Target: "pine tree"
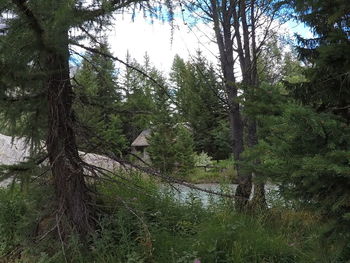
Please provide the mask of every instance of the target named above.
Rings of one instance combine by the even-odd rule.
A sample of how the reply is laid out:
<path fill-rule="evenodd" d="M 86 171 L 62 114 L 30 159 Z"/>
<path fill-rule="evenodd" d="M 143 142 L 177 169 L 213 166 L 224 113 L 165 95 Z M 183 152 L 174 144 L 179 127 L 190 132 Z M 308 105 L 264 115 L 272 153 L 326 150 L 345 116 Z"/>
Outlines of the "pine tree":
<path fill-rule="evenodd" d="M 143 75 L 130 68 L 126 68 L 122 81 L 122 87 L 125 91 L 124 102 L 122 107 L 125 112 L 123 119 L 122 117 L 123 125 L 123 131 L 130 143 L 144 130 L 150 128 L 152 119 L 153 119 L 154 103 L 153 97 L 154 83 L 150 81 Z M 129 53 L 127 56 L 126 62 L 130 65 L 140 69 L 147 74 L 151 74 L 151 67 L 149 59 L 146 53 L 143 65 L 131 59 Z"/>
<path fill-rule="evenodd" d="M 192 135 L 192 130 L 184 124 L 178 123 L 175 127 L 176 136 L 175 139 L 175 144 L 171 147 L 174 147 L 175 157 L 175 162 L 178 168 L 175 174 L 185 177 L 189 175 L 193 169 L 195 164 L 194 155 L 194 141 Z"/>
<path fill-rule="evenodd" d="M 300 39 L 299 55 L 307 66 L 301 69 L 297 67 L 295 72 L 286 72 L 288 76 L 298 75 L 289 82 L 284 82 L 284 86 L 266 87 L 266 92 L 261 94 L 265 96 L 265 102 L 270 106 L 266 107 L 261 104 L 264 113 L 258 118 L 262 123 L 262 141 L 252 154 L 260 155 L 262 159 L 257 169 L 260 173 L 269 177 L 280 184 L 281 192 L 286 199 L 303 206 L 321 212 L 326 219 L 331 219 L 335 224 L 335 233 L 342 233 L 336 238 L 349 240 L 350 214 L 350 196 L 349 192 L 350 184 L 350 140 L 349 113 L 350 89 L 347 72 L 350 64 L 349 24 L 346 15 L 348 11 L 346 1 L 295 1 L 299 19 L 309 25 L 318 36 L 313 39 Z"/>
<path fill-rule="evenodd" d="M 51 0 L 26 1 L 21 0 L 1 1 L 0 5 L 1 15 L 5 13 L 9 14 L 5 22 L 9 27 L 1 38 L 0 50 L 1 58 L 1 84 L 5 86 L 1 87 L 1 99 L 8 102 L 21 101 L 28 101 L 27 106 L 32 108 L 19 117 L 38 118 L 33 112 L 43 116 L 47 121 L 47 125 L 44 130 L 48 155 L 56 197 L 57 209 L 60 218 L 64 213 L 75 230 L 83 237 L 94 229 L 93 217 L 94 211 L 89 190 L 85 181 L 83 167 L 78 152 L 78 147 L 76 142 L 75 115 L 72 107 L 74 98 L 69 66 L 70 46 L 77 46 L 89 49 L 80 44 L 79 40 L 89 37 L 91 29 L 103 28 L 108 22 L 114 12 L 142 1 L 135 0 L 131 1 L 95 1 L 92 6 L 86 5 L 85 1 Z M 82 29 L 80 35 L 72 35 L 71 30 L 77 28 Z M 30 120 L 26 123 L 33 125 L 34 121 Z M 10 108 L 16 104 L 11 103 Z M 25 134 L 31 135 L 29 131 Z"/>
<path fill-rule="evenodd" d="M 304 39 L 299 36 L 299 56 L 310 66 L 305 72 L 306 80 L 299 85 L 292 85 L 288 86 L 297 100 L 306 105 L 312 106 L 312 114 L 307 122 L 308 129 L 304 128 L 303 132 L 308 132 L 307 138 L 302 138 L 303 145 L 307 146 L 302 154 L 304 163 L 299 172 L 302 179 L 300 187 L 294 189 L 295 193 L 301 196 L 308 195 L 308 199 L 317 202 L 317 206 L 326 214 L 338 220 L 337 228 L 348 234 L 348 230 L 350 226 L 350 195 L 348 190 L 350 186 L 350 164 L 349 160 L 350 148 L 349 126 L 350 122 L 350 83 L 349 79 L 350 57 L 350 44 L 349 40 L 350 32 L 350 22 L 349 18 L 350 8 L 348 1 L 341 0 L 337 1 L 317 1 L 297 0 L 295 4 L 295 9 L 300 20 L 311 27 L 316 36 L 312 39 Z M 313 140 L 313 145 L 307 145 Z M 303 127 L 302 123 L 298 124 Z"/>
<path fill-rule="evenodd" d="M 227 119 L 226 105 L 221 84 L 216 75 L 213 66 L 209 64 L 199 50 L 196 57 L 193 60 L 186 63 L 179 56 L 175 57 L 172 68 L 171 77 L 176 93 L 176 98 L 178 113 L 181 122 L 188 122 L 192 128 L 196 152 L 206 152 L 216 159 L 223 159 L 229 157 L 231 150 L 231 145 L 229 133 L 225 124 Z"/>
<path fill-rule="evenodd" d="M 348 17 L 350 11 L 348 1 L 343 0 L 335 1 L 317 1 L 299 0 L 295 2 L 295 8 L 298 13 L 300 20 L 312 28 L 316 36 L 311 39 L 305 39 L 299 36 L 298 38 L 299 42 L 298 52 L 301 59 L 311 66 L 310 69 L 305 72 L 306 76 L 310 81 L 305 82 L 300 88 L 296 87 L 294 93 L 299 99 L 305 103 L 312 104 L 321 111 L 328 109 L 350 121 L 349 106 L 350 95 L 349 84 L 350 50 L 349 37 L 350 32 L 349 29 L 350 22 Z"/>
<path fill-rule="evenodd" d="M 79 122 L 79 126 L 83 130 L 79 132 L 83 135 L 78 137 L 79 142 L 79 148 L 87 152 L 94 152 L 98 153 L 111 152 L 118 155 L 124 152 L 128 147 L 127 141 L 122 129 L 123 128 L 121 119 L 122 107 L 122 97 L 120 89 L 117 84 L 117 76 L 114 61 L 107 57 L 99 54 L 88 52 L 85 56 L 81 66 L 77 71 L 74 78 L 76 85 L 75 92 L 76 96 L 75 105 L 75 109 Z M 101 53 L 110 54 L 107 44 L 101 44 L 97 48 Z"/>
<path fill-rule="evenodd" d="M 155 107 L 153 120 L 152 127 L 152 132 L 151 137 L 149 141 L 150 145 L 148 148 L 153 166 L 161 172 L 165 174 L 170 174 L 174 171 L 175 165 L 175 149 L 173 146 L 175 142 L 176 138 L 176 133 L 174 127 L 175 124 L 174 119 L 172 116 L 172 112 L 170 100 L 169 95 L 170 95 L 169 88 L 166 84 L 165 78 L 160 74 L 157 70 L 153 69 L 150 75 L 160 83 L 162 87 L 158 86 L 154 87 L 154 99 Z"/>

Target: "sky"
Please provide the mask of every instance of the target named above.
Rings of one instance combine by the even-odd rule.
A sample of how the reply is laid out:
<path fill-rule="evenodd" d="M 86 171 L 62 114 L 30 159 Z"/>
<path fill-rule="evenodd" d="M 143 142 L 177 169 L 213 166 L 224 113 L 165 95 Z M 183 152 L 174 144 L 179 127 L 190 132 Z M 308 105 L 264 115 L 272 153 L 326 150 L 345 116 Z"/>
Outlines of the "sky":
<path fill-rule="evenodd" d="M 153 64 L 160 70 L 165 72 L 169 72 L 172 64 L 173 59 L 176 54 L 185 59 L 190 59 L 195 53 L 197 49 L 201 49 L 206 57 L 211 60 L 215 60 L 217 49 L 213 43 L 196 29 L 191 29 L 180 20 L 174 21 L 173 32 L 171 26 L 168 22 L 154 21 L 153 23 L 147 22 L 142 18 L 138 18 L 133 22 L 129 19 L 116 18 L 115 25 L 108 33 L 110 46 L 113 54 L 124 60 L 127 52 L 138 61 L 141 62 L 146 52 L 149 56 Z M 204 25 L 199 25 L 200 29 L 208 31 Z"/>
<path fill-rule="evenodd" d="M 195 28 L 191 28 L 184 23 L 182 19 L 176 19 L 174 22 L 173 32 L 170 23 L 155 20 L 154 22 L 146 21 L 141 17 L 136 17 L 134 21 L 130 17 L 121 15 L 116 17 L 114 24 L 103 34 L 107 35 L 112 53 L 120 59 L 125 60 L 128 51 L 131 57 L 142 63 L 144 57 L 146 52 L 154 66 L 166 74 L 170 72 L 174 56 L 177 54 L 185 60 L 190 60 L 195 56 L 196 50 L 200 49 L 205 57 L 215 65 L 218 65 L 218 50 L 217 45 L 210 39 L 213 39 L 213 30 L 206 25 L 200 24 Z M 282 25 L 280 30 L 288 33 L 292 36 L 295 32 L 307 37 L 312 37 L 311 32 L 302 24 L 292 21 Z"/>

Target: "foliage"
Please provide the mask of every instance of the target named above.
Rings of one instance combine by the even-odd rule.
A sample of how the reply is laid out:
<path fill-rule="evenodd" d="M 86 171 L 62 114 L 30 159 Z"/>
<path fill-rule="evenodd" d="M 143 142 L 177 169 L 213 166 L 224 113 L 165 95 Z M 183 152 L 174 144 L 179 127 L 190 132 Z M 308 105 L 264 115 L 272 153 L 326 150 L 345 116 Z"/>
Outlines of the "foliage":
<path fill-rule="evenodd" d="M 293 53 L 295 53 L 296 52 L 293 52 L 285 54 L 283 62 L 282 69 L 283 80 L 287 83 L 298 83 L 305 82 L 306 80 L 304 73 L 304 69 L 301 65 L 301 62 L 297 59 L 297 55 Z"/>
<path fill-rule="evenodd" d="M 264 119 L 270 122 L 269 133 L 252 154 L 263 156 L 262 163 L 256 171 L 270 177 L 276 182 L 281 183 L 281 189 L 286 197 L 301 201 L 306 205 L 321 210 L 327 217 L 338 218 L 337 228 L 346 229 L 349 224 L 345 216 L 350 210 L 349 204 L 350 196 L 347 190 L 350 185 L 350 163 L 348 146 L 350 142 L 350 131 L 348 126 L 343 123 L 339 117 L 326 113 L 317 113 L 310 108 L 294 104 L 287 104 L 281 115 Z"/>
<path fill-rule="evenodd" d="M 228 121 L 224 119 L 220 120 L 219 119 L 213 128 L 209 131 L 209 138 L 210 136 L 213 144 L 214 144 L 213 157 L 217 160 L 227 159 L 227 158 L 231 156 L 232 149 L 231 140 L 230 130 Z"/>
<path fill-rule="evenodd" d="M 341 117 L 329 112 L 318 112 L 309 106 L 305 106 L 285 95 L 286 90 L 282 85 L 271 87 L 266 86 L 260 95 L 261 101 L 255 104 L 251 113 L 256 115 L 261 127 L 259 135 L 261 139 L 259 145 L 245 152 L 247 162 L 244 166 L 251 171 L 262 175 L 280 185 L 280 192 L 285 200 L 294 200 L 295 209 L 301 209 L 306 207 L 320 212 L 324 218 L 332 219 L 334 224 L 327 235 L 334 238 L 347 239 L 350 224 L 348 218 L 350 196 L 347 189 L 350 185 L 349 154 L 350 132 L 349 127 Z M 254 161 L 258 155 L 261 160 L 258 166 Z"/>
<path fill-rule="evenodd" d="M 104 48 L 98 50 L 84 45 L 81 41 L 89 39 L 96 43 L 96 36 L 105 30 L 107 25 L 111 25 L 111 19 L 116 12 L 121 12 L 126 9 L 131 10 L 137 6 L 144 10 L 148 10 L 152 17 L 165 13 L 158 7 L 164 3 L 170 9 L 168 18 L 173 19 L 171 1 L 154 1 L 145 3 L 141 0 L 97 1 L 90 3 L 78 0 L 49 0 L 27 1 L 0 1 L 0 18 L 6 22 L 0 37 L 0 81 L 1 85 L 0 96 L 1 101 L 9 102 L 5 109 L 0 109 L 2 117 L 15 128 L 19 127 L 24 131 L 19 135 L 28 135 L 31 140 L 35 139 L 40 146 L 40 140 L 46 139 L 46 148 L 53 178 L 52 183 L 55 189 L 57 213 L 60 217 L 64 214 L 69 217 L 66 226 L 57 221 L 57 225 L 66 231 L 76 229 L 81 239 L 94 229 L 95 219 L 93 215 L 95 211 L 94 202 L 85 180 L 84 163 L 79 157 L 77 139 L 77 116 L 73 110 L 74 94 L 70 69 L 70 61 L 71 51 L 83 56 L 74 49 L 89 51 L 100 55 Z M 88 79 L 89 84 L 98 85 L 90 88 L 101 98 L 100 102 L 108 104 L 114 102 L 112 73 L 113 67 L 110 62 L 96 58 L 97 64 L 103 65 L 96 73 L 96 78 Z M 104 124 L 95 119 L 91 125 L 94 130 L 102 123 L 103 129 L 108 130 L 109 113 L 101 111 Z M 114 115 L 114 128 L 120 124 Z M 101 137 L 110 137 L 114 133 L 108 132 Z M 43 121 L 38 126 L 33 128 L 37 120 Z M 14 112 L 13 116 L 8 114 L 10 106 Z M 121 139 L 118 126 L 116 139 Z M 104 151 L 119 151 L 110 147 Z M 124 144 L 123 140 L 119 140 L 118 144 Z M 107 54 L 103 56 L 114 58 Z M 92 138 L 87 136 L 87 141 Z M 106 89 L 97 90 L 101 87 Z"/>
<path fill-rule="evenodd" d="M 284 83 L 277 83 L 273 86 L 264 84 L 246 103 L 246 111 L 257 118 L 261 128 L 259 132 L 260 144 L 254 148 L 244 152 L 248 161 L 245 165 L 250 171 L 264 175 L 280 185 L 281 192 L 286 200 L 294 200 L 297 208 L 306 207 L 319 211 L 326 218 L 334 220 L 333 228 L 329 230 L 328 236 L 341 239 L 349 238 L 350 221 L 348 219 L 350 197 L 348 191 L 350 185 L 349 154 L 350 136 L 348 107 L 349 95 L 348 66 L 349 62 L 348 21 L 335 6 L 343 6 L 344 1 L 337 1 L 334 7 L 330 1 L 302 1 L 293 1 L 299 19 L 309 25 L 316 35 L 314 39 L 299 39 L 298 55 L 304 62 L 304 68 L 293 57 L 287 58 L 284 69 L 285 79 Z M 258 157 L 262 161 L 258 164 L 255 161 Z M 349 253 L 349 247 L 342 253 Z"/>
<path fill-rule="evenodd" d="M 17 244 L 21 238 L 23 238 L 21 231 L 23 226 L 20 225 L 22 219 L 24 215 L 28 212 L 27 207 L 23 199 L 22 195 L 15 195 L 1 188 L 0 194 L 0 198 L 1 202 L 0 207 L 1 211 L 0 216 L 0 233 L 1 239 L 0 244 L 0 255 L 4 255 L 14 249 Z"/>
<path fill-rule="evenodd" d="M 175 167 L 175 149 L 172 147 L 174 143 L 175 139 L 175 134 L 172 127 L 167 127 L 164 125 L 158 125 L 152 132 L 150 140 L 150 145 L 147 149 L 150 155 L 153 166 L 163 173 L 168 174 L 172 173 Z"/>
<path fill-rule="evenodd" d="M 89 238 L 89 249 L 85 248 L 74 235 L 71 235 L 63 250 L 60 241 L 54 238 L 55 234 L 49 234 L 42 240 L 34 243 L 26 233 L 28 229 L 20 227 L 31 222 L 31 228 L 36 225 L 23 215 L 27 212 L 22 208 L 40 211 L 45 200 L 32 198 L 39 195 L 25 195 L 12 192 L 8 189 L 2 190 L 0 197 L 0 230 L 17 234 L 15 239 L 1 239 L 1 247 L 16 240 L 16 248 L 22 252 L 13 256 L 4 254 L 13 250 L 1 251 L 6 262 L 65 262 L 128 262 L 193 262 L 196 258 L 203 262 L 318 262 L 342 262 L 338 243 L 320 239 L 322 232 L 327 226 L 318 215 L 306 211 L 298 212 L 277 206 L 268 213 L 252 215 L 235 213 L 232 209 L 232 201 L 221 199 L 210 203 L 205 208 L 196 193 L 181 202 L 174 198 L 175 193 L 169 190 L 159 191 L 158 186 L 149 180 L 145 180 L 135 173 L 131 176 L 133 185 L 141 187 L 136 189 L 126 187 L 122 184 L 101 183 L 97 189 L 101 196 L 98 201 L 101 207 L 98 215 L 99 223 L 95 233 Z M 6 216 L 10 213 L 16 216 L 16 223 L 10 226 Z M 49 189 L 42 185 L 38 189 L 50 195 Z M 43 218 L 42 214 L 33 216 L 31 220 L 38 216 Z"/>
<path fill-rule="evenodd" d="M 191 132 L 185 127 L 180 124 L 169 126 L 161 124 L 152 129 L 152 135 L 150 139 L 150 146 L 146 149 L 150 154 L 153 166 L 160 170 L 162 173 L 171 174 L 173 173 L 182 176 L 188 176 L 191 172 L 195 165 L 193 146 L 193 140 Z"/>
<path fill-rule="evenodd" d="M 40 145 L 40 140 L 44 139 L 46 135 L 47 123 L 47 103 L 45 99 L 46 94 L 43 88 L 45 79 L 39 63 L 39 54 L 35 37 L 28 24 L 21 23 L 20 18 L 9 20 L 10 29 L 4 34 L 0 34 L 0 101 L 0 130 L 10 135 L 30 137 L 36 146 Z M 4 1 L 0 1 L 1 16 L 6 11 L 12 8 Z"/>
<path fill-rule="evenodd" d="M 296 108 L 296 114 L 302 117 L 305 123 L 300 123 L 298 127 L 292 126 L 297 134 L 301 129 L 308 133 L 303 135 L 302 144 L 309 147 L 303 153 L 302 167 L 297 174 L 305 173 L 305 185 L 311 189 L 303 189 L 311 194 L 311 201 L 316 197 L 321 209 L 328 215 L 338 220 L 335 228 L 347 235 L 350 222 L 347 216 L 350 211 L 348 188 L 350 183 L 349 170 L 349 147 L 350 143 L 349 134 L 349 119 L 350 84 L 348 70 L 350 65 L 349 22 L 348 15 L 350 10 L 347 1 L 317 1 L 297 0 L 294 5 L 299 19 L 311 27 L 315 35 L 314 39 L 304 39 L 299 36 L 299 45 L 298 49 L 300 58 L 311 66 L 305 70 L 306 81 L 298 85 L 289 85 L 290 89 L 296 98 L 305 105 L 311 106 L 313 110 Z M 308 143 L 314 141 L 313 145 Z M 305 8 L 306 4 L 310 7 Z"/>
<path fill-rule="evenodd" d="M 176 105 L 179 112 L 179 117 L 181 121 L 188 122 L 192 128 L 196 152 L 206 151 L 216 159 L 223 159 L 227 158 L 231 150 L 228 123 L 226 119 L 227 115 L 225 108 L 224 98 L 221 84 L 215 72 L 214 66 L 209 63 L 199 50 L 196 55 L 191 61 L 186 62 L 177 55 L 174 60 L 170 76 L 176 91 Z"/>
<path fill-rule="evenodd" d="M 73 93 L 69 72 L 69 49 L 88 36 L 87 32 L 101 33 L 98 26 L 105 26 L 116 7 L 116 1 L 94 1 L 97 10 L 88 9 L 81 1 L 4 1 L 0 2 L 0 12 L 11 14 L 6 20 L 6 34 L 0 35 L 0 130 L 12 135 L 27 136 L 35 146 L 41 146 L 44 139 L 48 138 L 48 147 L 56 191 L 45 180 L 29 185 L 29 192 L 22 192 L 17 188 L 0 190 L 0 254 L 5 261 L 42 262 L 189 262 L 199 259 L 204 262 L 343 262 L 350 258 L 349 238 L 350 220 L 350 162 L 349 67 L 350 63 L 349 42 L 349 8 L 346 0 L 296 0 L 291 2 L 300 20 L 311 27 L 316 35 L 312 40 L 299 37 L 299 56 L 305 67 L 291 55 L 286 57 L 281 67 L 280 50 L 274 39 L 261 60 L 248 56 L 250 51 L 260 53 L 247 45 L 255 25 L 236 25 L 236 33 L 231 37 L 231 27 L 222 30 L 230 33 L 226 40 L 232 44 L 238 40 L 240 30 L 245 31 L 245 50 L 240 53 L 239 62 L 250 61 L 251 67 L 241 65 L 243 79 L 241 85 L 233 85 L 226 80 L 225 84 L 237 94 L 227 101 L 222 89 L 223 84 L 213 67 L 199 51 L 191 63 L 175 57 L 171 75 L 172 89 L 162 73 L 153 67 L 146 55 L 143 66 L 127 57 L 127 64 L 141 69 L 156 82 L 128 68 L 118 85 L 116 70 L 107 46 L 102 44 L 84 55 L 84 61 L 75 78 Z M 160 192 L 158 186 L 135 175 L 125 178 L 119 174 L 108 179 L 124 181 L 118 185 L 101 183 L 94 186 L 96 195 L 87 195 L 83 169 L 77 153 L 78 148 L 101 152 L 122 153 L 141 131 L 152 126 L 152 136 L 149 149 L 153 165 L 168 176 L 178 167 L 178 175 L 204 177 L 197 169 L 192 170 L 194 164 L 211 165 L 211 158 L 203 153 L 194 158 L 194 150 L 207 152 L 216 159 L 228 158 L 231 148 L 226 105 L 242 107 L 245 118 L 259 122 L 259 144 L 248 149 L 243 157 L 242 170 L 264 176 L 277 184 L 285 206 L 276 212 L 275 206 L 263 214 L 241 214 L 234 211 L 231 200 L 220 200 L 205 207 L 195 193 L 185 203 L 175 199 L 172 192 Z M 96 221 L 96 230 L 85 245 L 69 226 L 72 219 L 82 218 L 86 215 Z M 276 55 L 278 69 L 282 76 L 270 69 L 259 76 L 261 84 L 251 92 L 245 70 L 252 72 L 255 65 L 263 69 L 270 54 Z M 32 175 L 32 162 L 9 167 L 0 167 L 2 172 L 24 170 Z M 62 213 L 63 221 L 58 223 L 53 208 L 58 206 L 61 211 L 84 211 L 70 217 Z M 237 1 L 241 4 L 251 4 L 242 14 L 256 3 L 272 3 L 276 1 Z M 216 1 L 226 13 L 236 13 L 242 6 L 227 11 L 223 3 L 237 3 Z M 175 124 L 189 122 L 194 134 Z M 241 100 L 236 102 L 239 87 L 245 90 Z M 222 58 L 232 54 L 231 46 L 225 48 Z M 67 33 L 73 28 L 79 28 L 80 36 Z M 204 175 L 208 178 L 218 177 L 217 170 Z M 87 210 L 96 199 L 96 209 Z M 76 114 L 70 109 L 74 99 Z M 142 2 L 136 1 L 120 1 L 125 4 Z M 77 131 L 79 146 L 74 145 Z M 62 193 L 54 201 L 53 193 Z M 53 231 L 63 226 L 65 231 Z M 73 200 L 84 200 L 76 205 Z M 86 136 L 86 126 L 91 135 Z M 235 74 L 229 81 L 235 82 Z M 63 242 L 61 232 L 66 235 Z M 266 6 L 268 12 L 272 6 Z"/>
<path fill-rule="evenodd" d="M 120 114 L 121 102 L 121 94 L 120 89 L 117 85 L 117 77 L 113 60 L 103 55 L 89 52 L 85 57 L 80 68 L 77 71 L 74 79 L 77 87 L 75 90 L 76 96 L 75 110 L 79 120 L 82 131 L 80 131 L 81 136 L 77 138 L 80 142 L 80 148 L 88 152 L 112 152 L 119 155 L 128 148 L 128 143 L 122 129 L 123 128 Z M 110 54 L 107 44 L 102 44 L 96 49 L 105 54 Z"/>
<path fill-rule="evenodd" d="M 192 131 L 187 127 L 181 124 L 176 125 L 176 136 L 174 146 L 175 156 L 175 160 L 177 167 L 178 165 L 178 170 L 176 171 L 177 175 L 188 176 L 192 172 L 195 163 L 194 158 L 194 143 L 192 135 Z"/>
<path fill-rule="evenodd" d="M 163 174 L 164 173 L 168 174 L 172 172 L 175 166 L 175 150 L 173 146 L 176 140 L 176 133 L 174 128 L 175 122 L 174 118 L 172 118 L 172 111 L 170 103 L 171 98 L 170 97 L 169 87 L 166 85 L 165 78 L 158 72 L 155 69 L 153 72 L 153 76 L 157 78 L 161 86 L 155 87 L 154 94 L 154 99 L 155 107 L 153 124 L 151 137 L 149 141 L 150 146 L 148 148 L 153 166 L 160 170 Z"/>
<path fill-rule="evenodd" d="M 153 92 L 154 94 L 155 84 L 151 80 L 133 69 L 127 67 L 121 79 L 122 83 L 121 82 L 122 87 L 125 91 L 124 100 L 122 107 L 124 113 L 122 117 L 123 131 L 129 141 L 130 145 L 140 133 L 145 129 L 149 129 L 153 120 L 154 108 L 155 106 Z M 143 64 L 141 64 L 131 59 L 130 54 L 127 54 L 126 63 L 131 66 L 140 69 L 146 74 L 154 76 L 158 74 L 156 69 L 152 66 L 149 58 L 146 53 Z"/>
<path fill-rule="evenodd" d="M 31 185 L 24 190 L 19 185 L 15 184 L 10 187 L 0 189 L 0 253 L 0 259 L 5 261 L 7 257 L 17 257 L 32 241 L 36 234 L 45 234 L 40 232 L 38 218 L 43 219 L 50 213 L 52 208 L 50 205 L 53 203 L 52 188 L 45 186 Z"/>
<path fill-rule="evenodd" d="M 202 168 L 195 168 L 187 178 L 186 176 L 186 182 L 197 184 L 219 183 L 226 183 L 234 181 L 237 179 L 235 170 L 231 161 L 231 165 L 227 165 L 229 166 L 223 168 L 219 167 L 207 168 L 208 169 Z"/>
<path fill-rule="evenodd" d="M 305 72 L 307 81 L 298 86 L 292 85 L 295 96 L 304 103 L 308 104 L 322 111 L 326 110 L 332 110 L 337 114 L 348 120 L 349 116 L 347 112 L 348 103 L 350 99 L 349 78 L 348 70 L 350 66 L 349 29 L 350 22 L 348 17 L 349 11 L 349 6 L 347 0 L 332 1 L 328 0 L 323 1 L 295 0 L 294 5 L 299 20 L 307 24 L 313 30 L 315 37 L 311 39 L 306 39 L 298 36 L 299 43 L 298 50 L 300 59 L 311 66 Z"/>
<path fill-rule="evenodd" d="M 195 154 L 195 165 L 198 166 L 206 166 L 211 165 L 213 164 L 212 157 L 211 157 L 206 153 L 202 151 L 200 154 Z"/>

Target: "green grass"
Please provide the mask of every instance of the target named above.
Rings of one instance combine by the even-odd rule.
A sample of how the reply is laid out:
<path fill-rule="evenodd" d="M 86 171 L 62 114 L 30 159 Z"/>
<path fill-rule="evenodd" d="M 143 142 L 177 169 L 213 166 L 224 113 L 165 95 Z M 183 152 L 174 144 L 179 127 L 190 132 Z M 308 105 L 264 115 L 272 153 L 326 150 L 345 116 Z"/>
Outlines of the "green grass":
<path fill-rule="evenodd" d="M 127 262 L 184 263 L 192 263 L 199 258 L 202 263 L 273 262 L 346 262 L 342 257 L 343 247 L 341 242 L 325 239 L 322 235 L 329 226 L 319 215 L 306 211 L 295 211 L 280 207 L 275 207 L 263 213 L 243 214 L 235 212 L 231 200 L 222 199 L 204 208 L 199 199 L 193 196 L 184 203 L 176 202 L 171 192 L 158 193 L 156 183 L 135 175 L 132 183 L 143 187 L 141 191 L 119 184 L 102 184 L 98 186 L 99 199 L 98 222 L 96 231 L 85 246 L 72 234 L 65 244 L 63 253 L 62 246 L 56 234 L 49 235 L 40 242 L 34 242 L 38 219 L 49 212 L 47 199 L 53 194 L 48 186 L 36 186 L 25 194 L 17 189 L 0 191 L 0 258 L 7 262 L 37 262 L 54 263 L 65 262 L 64 253 L 68 262 L 98 262 L 123 263 Z M 21 251 L 14 256 L 13 251 Z"/>

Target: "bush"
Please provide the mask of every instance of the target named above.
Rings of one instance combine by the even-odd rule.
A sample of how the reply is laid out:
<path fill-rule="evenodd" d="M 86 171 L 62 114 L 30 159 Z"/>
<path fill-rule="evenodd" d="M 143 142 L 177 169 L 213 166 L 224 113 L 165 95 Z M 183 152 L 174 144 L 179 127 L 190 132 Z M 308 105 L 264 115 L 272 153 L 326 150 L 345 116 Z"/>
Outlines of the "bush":
<path fill-rule="evenodd" d="M 203 152 L 199 153 L 201 154 L 195 154 L 194 156 L 195 166 L 208 166 L 213 164 L 212 157 L 210 157 L 207 153 Z"/>

